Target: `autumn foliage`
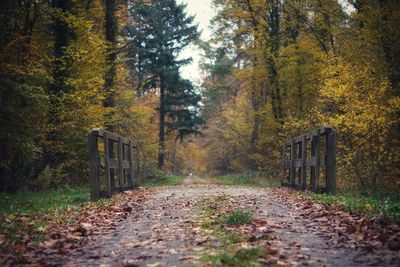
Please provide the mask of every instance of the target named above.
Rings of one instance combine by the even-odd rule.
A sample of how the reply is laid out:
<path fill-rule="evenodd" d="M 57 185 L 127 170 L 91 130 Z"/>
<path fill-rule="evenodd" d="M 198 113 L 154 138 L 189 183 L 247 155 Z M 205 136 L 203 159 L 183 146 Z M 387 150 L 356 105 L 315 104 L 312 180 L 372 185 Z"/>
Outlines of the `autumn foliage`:
<path fill-rule="evenodd" d="M 218 0 L 213 2 L 218 11 L 214 20 L 214 44 L 203 43 L 204 57 L 205 116 L 208 120 L 205 142 L 198 142 L 197 149 L 206 150 L 207 171 L 234 172 L 249 170 L 260 171 L 270 176 L 279 176 L 281 160 L 280 147 L 286 140 L 320 126 L 331 125 L 338 131 L 338 184 L 342 188 L 399 186 L 400 141 L 399 128 L 400 99 L 399 94 L 399 72 L 400 52 L 399 37 L 400 8 L 397 1 L 319 1 L 314 0 L 300 1 L 264 1 L 260 0 L 244 1 Z"/>
<path fill-rule="evenodd" d="M 74 185 L 87 183 L 87 147 L 86 134 L 92 127 L 102 127 L 135 140 L 140 148 L 142 171 L 154 174 L 157 167 L 173 173 L 226 173 L 252 171 L 273 177 L 280 176 L 281 146 L 286 140 L 320 126 L 333 126 L 338 133 L 338 184 L 342 188 L 370 187 L 399 187 L 400 141 L 400 42 L 400 9 L 398 1 L 353 1 L 309 0 L 302 1 L 258 0 L 213 0 L 216 14 L 212 19 L 214 34 L 212 40 L 197 41 L 199 34 L 191 16 L 186 16 L 184 6 L 172 0 L 133 1 L 97 0 L 82 1 L 56 0 L 52 1 L 3 1 L 0 8 L 0 191 L 14 191 L 22 189 L 40 190 L 67 184 Z M 197 87 L 180 77 L 180 67 L 188 63 L 190 59 L 177 59 L 180 51 L 194 40 L 203 52 L 203 78 L 201 86 Z M 153 20 L 153 14 L 159 14 L 160 20 Z"/>

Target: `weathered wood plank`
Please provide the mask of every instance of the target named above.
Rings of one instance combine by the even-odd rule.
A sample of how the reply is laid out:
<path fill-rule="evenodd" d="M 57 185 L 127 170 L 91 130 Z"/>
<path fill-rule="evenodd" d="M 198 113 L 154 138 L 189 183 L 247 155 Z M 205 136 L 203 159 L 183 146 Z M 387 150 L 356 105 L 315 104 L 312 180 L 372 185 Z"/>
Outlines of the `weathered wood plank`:
<path fill-rule="evenodd" d="M 110 169 L 118 169 L 119 167 L 118 159 L 109 159 L 109 161 L 108 165 Z"/>
<path fill-rule="evenodd" d="M 124 191 L 124 173 L 122 164 L 123 160 L 123 146 L 122 137 L 119 137 L 118 140 L 118 160 L 118 167 L 119 181 L 119 185 L 122 191 Z"/>
<path fill-rule="evenodd" d="M 136 156 L 135 160 L 136 164 L 136 179 L 134 179 L 134 185 L 136 186 L 142 181 L 143 175 L 143 174 L 140 155 L 140 145 L 138 144 L 136 149 Z"/>
<path fill-rule="evenodd" d="M 128 174 L 128 186 L 131 188 L 133 188 L 134 184 L 134 180 L 133 182 L 134 176 L 134 168 L 133 164 L 132 143 L 130 140 L 128 147 L 128 167 L 129 165 Z"/>
<path fill-rule="evenodd" d="M 326 150 L 327 151 L 326 158 L 326 187 L 328 192 L 334 194 L 336 193 L 336 131 L 335 133 L 334 131 L 327 135 Z"/>
<path fill-rule="evenodd" d="M 118 142 L 120 137 L 122 142 L 125 145 L 129 145 L 129 139 L 118 135 L 114 133 L 97 128 L 95 128 L 92 130 L 92 134 L 93 133 L 99 137 L 104 137 L 104 134 L 107 134 L 109 140 L 111 140 L 115 142 Z"/>
<path fill-rule="evenodd" d="M 295 167 L 296 154 L 295 147 L 295 142 L 293 139 L 291 142 L 291 162 L 290 177 L 289 182 L 293 187 L 295 184 L 295 174 L 296 176 Z"/>
<path fill-rule="evenodd" d="M 298 187 L 302 189 L 310 188 L 314 191 L 319 192 L 323 191 L 333 193 L 336 191 L 336 131 L 331 127 L 321 127 L 310 133 L 300 136 L 298 136 L 290 140 L 290 143 L 287 143 L 282 146 L 282 184 L 290 184 L 291 187 Z M 324 187 L 319 188 L 319 183 L 321 167 L 325 167 L 326 173 L 326 183 Z M 326 138 L 326 154 L 321 154 L 321 144 L 320 137 Z M 307 185 L 307 167 L 311 167 L 311 180 L 310 185 Z M 311 156 L 308 158 L 307 151 L 307 142 L 311 141 Z M 286 159 L 286 152 L 289 147 L 291 150 L 290 159 Z M 289 182 L 287 183 L 285 179 L 287 169 L 289 169 Z M 300 147 L 298 154 L 296 149 L 299 144 Z"/>
<path fill-rule="evenodd" d="M 300 188 L 304 190 L 306 186 L 306 167 L 307 149 L 307 139 L 306 135 L 303 135 L 303 137 L 301 145 L 301 177 Z"/>
<path fill-rule="evenodd" d="M 302 164 L 302 159 L 300 158 L 301 159 L 296 159 L 294 163 L 294 167 L 297 168 L 301 168 Z"/>
<path fill-rule="evenodd" d="M 105 153 L 104 154 L 105 169 L 106 177 L 106 184 L 107 196 L 110 197 L 112 196 L 111 185 L 111 177 L 109 163 L 109 153 L 110 153 L 109 149 L 109 145 L 108 134 L 106 133 L 104 133 L 103 137 Z"/>
<path fill-rule="evenodd" d="M 286 148 L 284 145 L 282 148 L 282 160 L 281 173 L 282 171 L 281 176 L 282 174 L 281 180 L 281 184 L 285 183 L 286 179 L 287 179 L 286 176 L 286 165 L 285 167 L 286 159 Z"/>
<path fill-rule="evenodd" d="M 122 169 L 129 169 L 130 168 L 130 164 L 129 161 L 122 161 Z"/>
<path fill-rule="evenodd" d="M 97 138 L 94 134 L 90 133 L 88 136 L 88 143 L 89 149 L 88 147 L 89 157 L 89 164 L 90 172 L 89 176 L 90 182 L 90 199 L 93 201 L 97 199 L 99 194 L 100 189 L 99 182 L 99 166 L 98 157 L 97 142 Z"/>
<path fill-rule="evenodd" d="M 316 158 L 314 157 L 308 157 L 310 158 L 306 158 L 305 166 L 307 167 L 311 167 L 315 166 L 316 160 Z"/>
<path fill-rule="evenodd" d="M 121 192 L 128 188 L 133 188 L 134 184 L 135 163 L 139 165 L 139 162 L 135 162 L 133 155 L 133 148 L 135 148 L 139 154 L 138 147 L 133 145 L 132 141 L 127 138 L 118 135 L 101 129 L 95 128 L 88 134 L 89 146 L 89 165 L 91 173 L 90 174 L 91 199 L 96 199 L 100 197 L 111 197 L 114 192 Z M 99 181 L 100 170 L 103 166 L 105 168 L 106 178 L 106 190 L 100 191 L 100 179 Z M 102 138 L 104 145 L 104 157 L 99 157 L 98 145 L 97 142 L 98 138 Z M 118 185 L 115 184 L 115 174 L 118 174 Z M 118 152 L 115 155 L 114 152 Z"/>
<path fill-rule="evenodd" d="M 291 166 L 291 161 L 289 160 L 285 161 L 284 160 L 283 167 L 285 170 L 290 168 Z"/>
<path fill-rule="evenodd" d="M 320 129 L 317 129 L 316 133 L 317 139 L 316 137 L 315 148 L 315 156 L 316 160 L 315 169 L 315 177 L 314 184 L 313 186 L 315 191 L 317 191 L 319 190 L 319 186 L 320 168 L 321 163 L 320 146 Z"/>

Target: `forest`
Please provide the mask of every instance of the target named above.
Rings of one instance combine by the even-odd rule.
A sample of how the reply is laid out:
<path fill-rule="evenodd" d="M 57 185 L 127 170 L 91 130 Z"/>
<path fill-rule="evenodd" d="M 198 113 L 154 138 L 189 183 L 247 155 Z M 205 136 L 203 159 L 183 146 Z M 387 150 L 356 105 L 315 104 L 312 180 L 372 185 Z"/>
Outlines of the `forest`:
<path fill-rule="evenodd" d="M 0 191 L 43 190 L 86 184 L 88 180 L 87 151 L 87 133 L 93 128 L 103 128 L 134 140 L 140 147 L 141 169 L 146 176 L 158 176 L 161 172 L 186 174 L 190 171 L 200 175 L 255 172 L 267 177 L 279 177 L 281 170 L 281 147 L 288 139 L 321 126 L 331 125 L 338 132 L 337 173 L 339 187 L 344 189 L 365 188 L 400 188 L 400 8 L 397 0 L 300 0 L 213 0 L 216 16 L 212 17 L 212 40 L 202 40 L 193 16 L 187 15 L 184 4 L 179 4 L 174 0 L 4 0 L 0 5 Z M 197 85 L 181 76 L 181 68 L 191 62 L 191 58 L 180 58 L 180 52 L 191 44 L 202 49 L 201 84 Z"/>
<path fill-rule="evenodd" d="M 400 266 L 400 0 L 0 0 L 0 266 L 262 266 Z M 197 15 L 210 21 L 209 37 L 203 34 L 205 29 Z M 298 173 L 302 183 L 294 191 L 294 175 Z M 324 129 L 326 139 L 320 143 L 320 129 Z M 296 136 L 304 142 L 295 147 Z M 289 167 L 289 185 L 284 173 Z M 311 184 L 306 188 L 306 177 L 310 178 Z M 204 6 L 209 4 L 210 10 L 202 12 Z"/>

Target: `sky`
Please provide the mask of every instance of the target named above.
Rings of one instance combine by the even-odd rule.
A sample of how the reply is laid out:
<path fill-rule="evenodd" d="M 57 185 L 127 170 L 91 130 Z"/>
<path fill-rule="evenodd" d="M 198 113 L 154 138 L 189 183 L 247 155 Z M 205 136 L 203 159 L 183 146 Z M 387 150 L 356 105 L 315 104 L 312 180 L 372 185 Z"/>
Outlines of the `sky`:
<path fill-rule="evenodd" d="M 210 20 L 214 17 L 215 13 L 212 7 L 211 2 L 213 0 L 177 0 L 178 3 L 183 3 L 187 4 L 186 10 L 188 15 L 195 15 L 195 22 L 198 26 L 199 31 L 202 31 L 201 36 L 202 40 L 210 40 L 212 32 L 210 28 Z M 201 59 L 200 50 L 192 45 L 181 52 L 181 57 L 184 58 L 192 57 L 194 61 L 190 64 L 181 68 L 181 73 L 183 78 L 191 80 L 195 84 L 199 85 L 201 81 L 201 75 L 199 65 Z"/>

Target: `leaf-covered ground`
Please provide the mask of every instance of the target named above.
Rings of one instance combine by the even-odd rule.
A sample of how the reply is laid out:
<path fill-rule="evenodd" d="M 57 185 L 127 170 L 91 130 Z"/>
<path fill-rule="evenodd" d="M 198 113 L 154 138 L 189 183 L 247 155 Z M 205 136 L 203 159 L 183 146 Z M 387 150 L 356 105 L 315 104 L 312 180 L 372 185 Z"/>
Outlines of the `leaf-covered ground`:
<path fill-rule="evenodd" d="M 283 188 L 265 188 L 238 186 L 228 186 L 208 184 L 206 180 L 187 177 L 181 186 L 174 186 L 157 189 L 139 189 L 121 194 L 113 204 L 101 206 L 86 205 L 76 216 L 76 221 L 63 224 L 46 229 L 47 234 L 40 243 L 29 242 L 19 249 L 1 254 L 1 265 L 20 263 L 43 265 L 90 266 L 96 265 L 111 266 L 291 266 L 301 265 L 322 266 L 363 266 L 367 265 L 388 266 L 398 266 L 400 262 L 400 226 L 378 218 L 369 218 L 334 209 L 315 202 L 296 192 Z"/>

